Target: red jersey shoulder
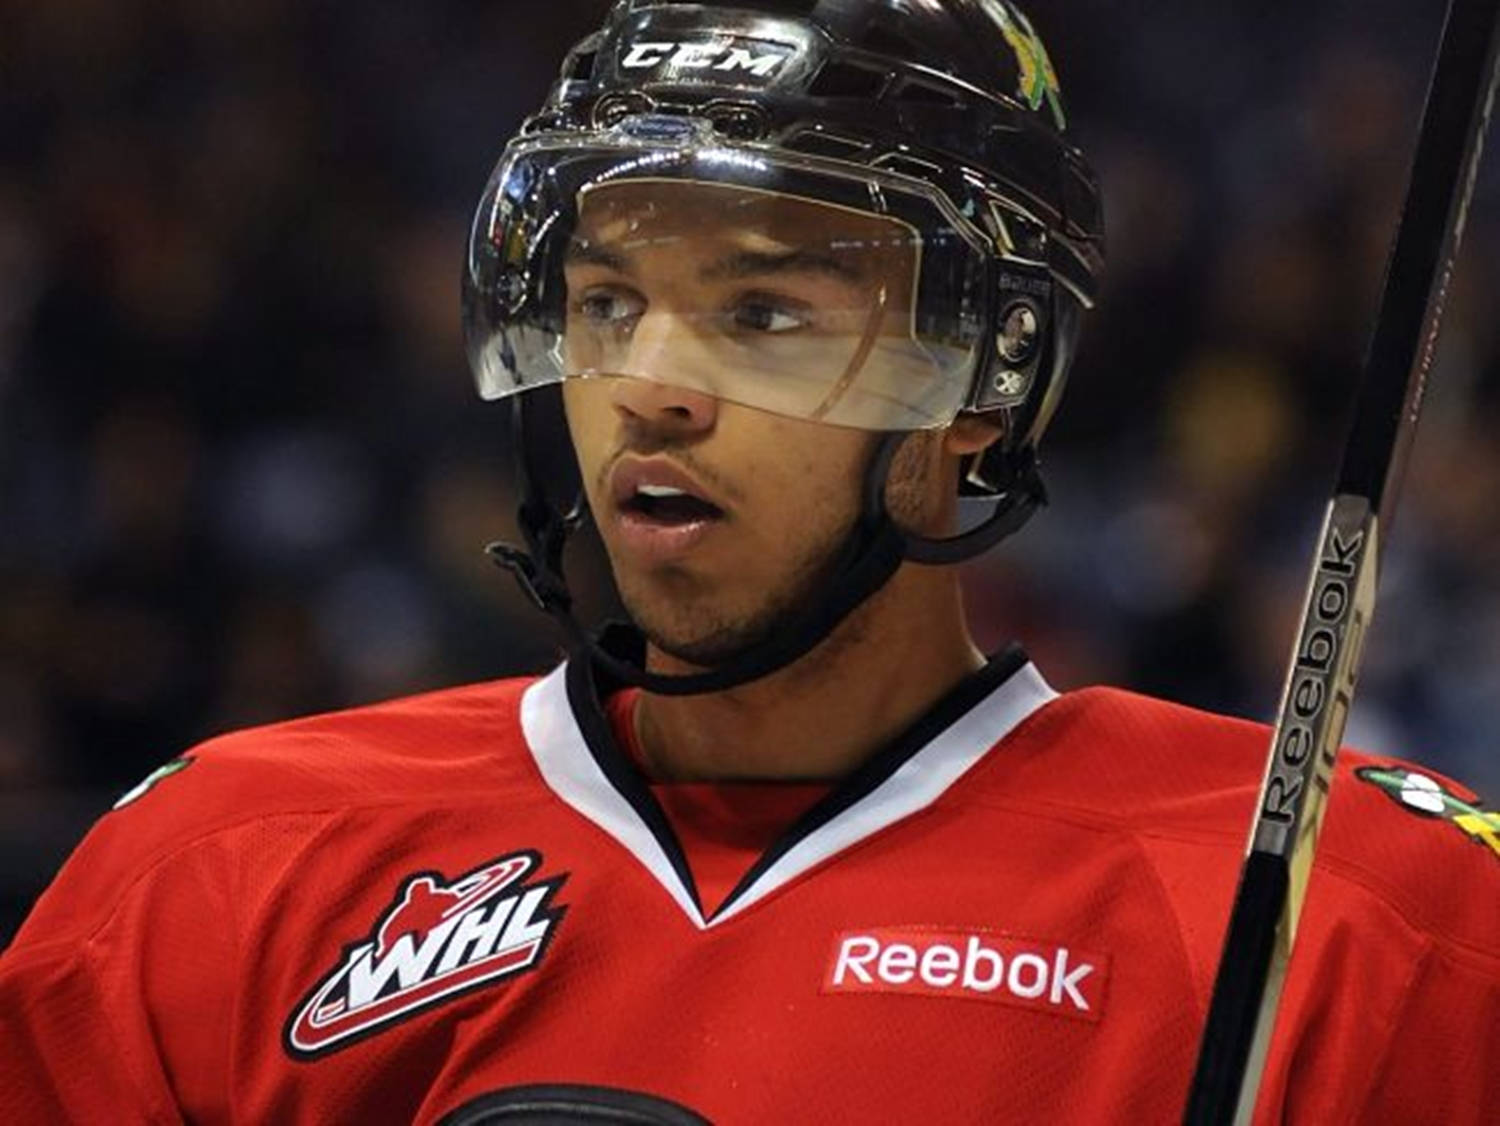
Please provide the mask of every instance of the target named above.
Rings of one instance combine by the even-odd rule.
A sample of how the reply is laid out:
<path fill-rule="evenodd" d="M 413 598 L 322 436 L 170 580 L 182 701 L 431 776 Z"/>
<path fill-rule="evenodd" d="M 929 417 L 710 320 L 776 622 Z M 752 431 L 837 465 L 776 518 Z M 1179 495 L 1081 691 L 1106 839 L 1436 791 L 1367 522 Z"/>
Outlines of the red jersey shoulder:
<path fill-rule="evenodd" d="M 135 834 L 166 835 L 179 839 L 245 819 L 283 813 L 316 812 L 392 800 L 408 801 L 481 789 L 507 788 L 528 776 L 529 764 L 518 752 L 524 745 L 519 719 L 520 697 L 532 680 L 518 679 L 459 687 L 237 731 L 208 740 L 158 770 L 121 798 L 99 824 Z"/>
<path fill-rule="evenodd" d="M 1340 753 L 1319 846 L 1318 866 L 1337 871 L 1385 899 L 1418 928 L 1500 955 L 1500 817 L 1473 790 L 1427 767 L 1346 749 Z"/>
<path fill-rule="evenodd" d="M 1242 840 L 1260 781 L 1268 739 L 1264 726 L 1113 688 L 1094 687 L 1066 693 L 1031 716 L 990 760 L 989 775 L 995 795 L 1065 810 L 1077 815 L 1134 828 Z"/>
<path fill-rule="evenodd" d="M 538 785 L 536 770 L 525 751 L 519 716 L 520 699 L 530 680 L 519 679 L 461 687 L 239 731 L 211 739 L 155 771 L 125 795 L 96 824 L 73 855 L 54 889 L 38 904 L 38 917 L 57 899 L 75 916 L 78 901 L 96 905 L 89 915 L 106 913 L 121 889 L 170 858 L 240 829 L 278 824 L 283 836 L 305 837 L 347 810 L 384 805 L 432 805 L 456 795 L 506 797 Z"/>
<path fill-rule="evenodd" d="M 1091 688 L 1066 694 L 1032 717 L 992 761 L 995 794 L 1113 823 L 1134 833 L 1243 849 L 1260 790 L 1272 732 L 1268 725 L 1222 716 L 1112 688 Z M 1420 930 L 1491 951 L 1500 950 L 1500 817 L 1464 786 L 1428 768 L 1347 749 L 1340 752 L 1316 863 L 1385 902 Z"/>

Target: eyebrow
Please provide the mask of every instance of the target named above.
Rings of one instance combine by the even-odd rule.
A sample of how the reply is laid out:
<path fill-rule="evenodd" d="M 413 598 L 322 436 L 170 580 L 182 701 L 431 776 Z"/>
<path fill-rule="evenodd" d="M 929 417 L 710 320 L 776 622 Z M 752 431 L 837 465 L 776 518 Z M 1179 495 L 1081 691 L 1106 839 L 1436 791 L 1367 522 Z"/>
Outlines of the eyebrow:
<path fill-rule="evenodd" d="M 828 254 L 797 248 L 788 252 L 772 253 L 753 251 L 739 251 L 704 269 L 700 275 L 702 280 L 742 279 L 748 277 L 795 273 L 823 274 L 842 281 L 855 282 L 862 280 L 862 272 L 852 264 Z"/>
<path fill-rule="evenodd" d="M 737 251 L 700 270 L 700 279 L 704 281 L 737 280 L 753 277 L 797 273 L 821 274 L 846 282 L 860 282 L 864 273 L 851 263 L 828 254 L 804 249 L 783 252 Z M 627 275 L 634 275 L 633 263 L 628 255 L 595 243 L 574 238 L 570 243 L 565 255 L 565 262 L 597 265 Z"/>
<path fill-rule="evenodd" d="M 628 259 L 623 255 L 592 242 L 575 238 L 570 241 L 565 256 L 565 262 L 569 264 L 578 263 L 596 265 L 622 273 L 628 274 L 633 273 Z"/>

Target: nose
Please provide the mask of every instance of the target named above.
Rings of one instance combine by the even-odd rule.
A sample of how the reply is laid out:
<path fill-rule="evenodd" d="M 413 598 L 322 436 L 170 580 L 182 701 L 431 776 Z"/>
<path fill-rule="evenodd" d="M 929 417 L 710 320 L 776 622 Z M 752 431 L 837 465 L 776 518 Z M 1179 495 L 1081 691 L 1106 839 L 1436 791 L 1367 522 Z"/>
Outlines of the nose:
<path fill-rule="evenodd" d="M 677 431 L 705 431 L 712 428 L 717 416 L 718 398 L 700 387 L 704 380 L 691 375 L 710 362 L 688 324 L 676 313 L 652 310 L 643 315 L 631 335 L 628 364 L 621 371 L 625 377 L 612 381 L 611 401 L 620 414 L 648 424 L 668 426 Z"/>
<path fill-rule="evenodd" d="M 625 376 L 615 380 L 611 392 L 611 400 L 616 410 L 625 417 L 650 425 L 665 426 L 680 432 L 709 431 L 716 420 L 718 400 L 706 393 L 638 376 Z"/>

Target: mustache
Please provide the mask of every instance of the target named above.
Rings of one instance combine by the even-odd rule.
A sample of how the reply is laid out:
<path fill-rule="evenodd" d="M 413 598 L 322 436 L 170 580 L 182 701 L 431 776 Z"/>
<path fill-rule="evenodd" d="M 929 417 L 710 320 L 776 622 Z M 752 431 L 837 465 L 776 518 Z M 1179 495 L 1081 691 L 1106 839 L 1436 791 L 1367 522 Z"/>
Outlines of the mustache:
<path fill-rule="evenodd" d="M 642 436 L 639 440 L 628 438 L 613 449 L 604 461 L 596 475 L 595 483 L 600 495 L 606 494 L 611 476 L 618 462 L 626 456 L 646 458 L 663 457 L 725 501 L 738 504 L 744 500 L 744 492 L 717 470 L 703 462 L 688 445 L 670 440 L 653 439 Z"/>

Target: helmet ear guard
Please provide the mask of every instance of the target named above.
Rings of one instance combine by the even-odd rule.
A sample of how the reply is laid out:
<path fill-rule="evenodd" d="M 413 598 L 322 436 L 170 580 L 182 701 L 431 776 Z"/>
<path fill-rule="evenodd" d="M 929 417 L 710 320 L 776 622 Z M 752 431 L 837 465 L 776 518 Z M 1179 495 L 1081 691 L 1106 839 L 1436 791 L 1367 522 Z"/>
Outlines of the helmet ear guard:
<path fill-rule="evenodd" d="M 1037 443 L 1061 397 L 1080 330 L 1083 308 L 1071 291 L 1055 283 L 1045 268 L 1007 263 L 999 268 L 998 329 L 974 386 L 970 412 L 991 415 L 1003 432 L 998 440 L 971 458 L 960 481 L 960 496 L 972 498 L 996 498 L 1016 484 L 1034 478 L 1024 488 L 1036 496 L 1038 505 L 1047 501 L 1038 472 Z"/>
<path fill-rule="evenodd" d="M 967 413 L 990 416 L 1001 432 L 996 440 L 969 458 L 959 481 L 960 497 L 995 507 L 982 522 L 968 531 L 941 539 L 903 533 L 904 558 L 927 565 L 955 565 L 980 555 L 1020 529 L 1048 499 L 1036 456 L 1037 406 L 1064 380 L 1079 319 L 1067 316 L 1067 306 L 1077 307 L 1076 299 L 1056 285 L 1046 266 L 1012 260 L 995 264 L 996 332 L 988 342 L 975 377 Z M 1038 382 L 1044 383 L 1046 395 L 1035 395 Z"/>

